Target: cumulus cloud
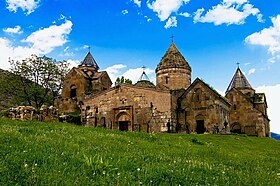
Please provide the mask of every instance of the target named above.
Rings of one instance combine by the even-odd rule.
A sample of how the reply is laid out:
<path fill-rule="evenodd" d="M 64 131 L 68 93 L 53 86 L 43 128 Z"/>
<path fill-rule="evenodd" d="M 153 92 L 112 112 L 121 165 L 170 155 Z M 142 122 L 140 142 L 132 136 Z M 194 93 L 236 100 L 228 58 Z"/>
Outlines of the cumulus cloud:
<path fill-rule="evenodd" d="M 62 46 L 67 42 L 67 35 L 72 31 L 72 27 L 73 25 L 71 21 L 67 20 L 62 24 L 58 26 L 57 25 L 53 25 L 47 28 L 42 29 L 32 33 L 32 34 L 22 41 L 28 43 L 32 45 L 31 48 L 37 49 L 39 53 L 44 54 L 50 53 L 55 47 Z"/>
<path fill-rule="evenodd" d="M 191 17 L 191 15 L 187 12 L 182 13 L 184 12 L 182 12 L 178 15 L 185 17 Z"/>
<path fill-rule="evenodd" d="M 33 12 L 34 12 L 35 9 L 39 7 L 40 0 L 36 1 L 37 0 L 6 0 L 7 8 L 8 10 L 13 12 L 17 12 L 18 9 L 22 9 L 23 12 L 26 12 L 26 15 L 28 15 Z"/>
<path fill-rule="evenodd" d="M 119 71 L 122 69 L 126 68 L 126 65 L 120 64 L 116 64 L 114 65 L 109 67 L 105 69 L 110 77 L 113 83 L 114 81 L 115 83 L 116 78 L 119 77 L 121 72 Z"/>
<path fill-rule="evenodd" d="M 148 0 L 147 2 L 147 6 L 152 10 L 157 13 L 157 15 L 161 21 L 163 21 L 167 20 L 172 13 L 176 13 L 179 9 L 182 6 L 190 1 L 191 0 L 156 0 L 151 3 Z"/>
<path fill-rule="evenodd" d="M 143 68 L 136 68 L 132 69 L 128 69 L 127 71 L 120 75 L 120 76 L 124 76 L 124 77 L 129 79 L 132 80 L 133 83 L 136 83 L 139 79 L 143 72 Z M 150 81 L 154 82 L 155 81 L 155 77 L 154 70 L 148 68 L 144 70 L 146 71 L 145 72 L 148 76 L 150 80 Z"/>
<path fill-rule="evenodd" d="M 80 61 L 78 60 L 67 60 L 67 61 L 69 64 L 69 68 L 72 69 L 73 67 L 77 67 L 80 63 Z"/>
<path fill-rule="evenodd" d="M 215 6 L 214 6 L 203 15 L 203 14 L 205 10 L 204 8 L 198 9 L 194 14 L 194 22 L 210 23 L 214 23 L 214 25 L 218 25 L 225 24 L 229 25 L 234 24 L 238 25 L 243 24 L 245 23 L 245 19 L 249 16 L 251 15 L 256 16 L 259 22 L 263 22 L 262 18 L 262 14 L 261 14 L 259 9 L 254 7 L 252 4 L 250 4 L 248 0 L 224 0 L 219 4 Z"/>
<path fill-rule="evenodd" d="M 171 27 L 177 27 L 177 20 L 175 16 L 173 16 L 169 18 L 164 27 L 166 29 L 170 28 Z"/>
<path fill-rule="evenodd" d="M 268 52 L 272 54 L 273 55 L 277 55 L 277 53 L 280 53 L 280 15 L 275 16 L 277 17 L 272 17 L 271 20 L 273 25 L 271 27 L 267 28 L 264 29 L 259 32 L 254 33 L 245 38 L 245 42 L 248 44 L 253 45 L 257 45 L 261 46 L 266 47 L 268 48 Z"/>
<path fill-rule="evenodd" d="M 257 92 L 263 92 L 267 95 L 266 96 L 268 107 L 268 115 L 270 120 L 271 131 L 280 134 L 280 119 L 279 115 L 280 105 L 280 100 L 279 96 L 280 90 L 280 84 L 277 84 L 273 86 L 261 86 L 257 88 L 256 89 Z"/>
<path fill-rule="evenodd" d="M 253 68 L 248 71 L 248 75 L 250 75 L 256 72 L 256 70 L 257 69 Z"/>
<path fill-rule="evenodd" d="M 141 0 L 133 0 L 133 1 L 140 9 L 141 5 Z"/>
<path fill-rule="evenodd" d="M 113 83 L 117 79 L 115 78 L 123 76 L 128 79 L 132 80 L 133 83 L 135 83 L 138 81 L 140 77 L 143 72 L 143 68 L 133 68 L 127 69 L 127 66 L 122 64 L 116 64 L 114 65 L 109 67 L 105 69 L 110 77 Z M 155 82 L 155 75 L 154 70 L 150 69 L 151 68 L 147 68 L 146 67 L 145 72 L 149 77 L 150 81 Z"/>
<path fill-rule="evenodd" d="M 10 67 L 8 61 L 9 57 L 15 60 L 20 60 L 28 57 L 32 54 L 40 55 L 44 55 L 49 53 L 57 47 L 62 46 L 67 42 L 67 37 L 70 33 L 72 29 L 72 25 L 73 25 L 71 21 L 66 20 L 64 24 L 58 25 L 53 25 L 47 28 L 42 29 L 34 32 L 25 39 L 23 39 L 21 44 L 26 44 L 22 46 L 18 43 L 14 43 L 7 38 L 0 38 L 0 49 L 1 53 L 0 58 L 0 68 L 7 69 Z"/>
<path fill-rule="evenodd" d="M 13 28 L 6 28 L 2 30 L 5 32 L 11 34 L 21 34 L 24 32 L 20 29 L 22 28 L 18 25 Z"/>

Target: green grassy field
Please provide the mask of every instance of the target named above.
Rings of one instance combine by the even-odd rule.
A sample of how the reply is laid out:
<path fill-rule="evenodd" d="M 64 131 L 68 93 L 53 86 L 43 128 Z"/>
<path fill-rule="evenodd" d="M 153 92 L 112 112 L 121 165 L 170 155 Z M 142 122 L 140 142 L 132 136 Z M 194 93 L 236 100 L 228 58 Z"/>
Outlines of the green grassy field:
<path fill-rule="evenodd" d="M 195 135 L 173 134 L 150 134 L 135 132 L 122 132 L 96 128 L 89 128 L 60 123 L 23 122 L 0 119 L 0 185 L 280 185 L 280 142 L 272 139 L 251 137 L 240 135 Z"/>

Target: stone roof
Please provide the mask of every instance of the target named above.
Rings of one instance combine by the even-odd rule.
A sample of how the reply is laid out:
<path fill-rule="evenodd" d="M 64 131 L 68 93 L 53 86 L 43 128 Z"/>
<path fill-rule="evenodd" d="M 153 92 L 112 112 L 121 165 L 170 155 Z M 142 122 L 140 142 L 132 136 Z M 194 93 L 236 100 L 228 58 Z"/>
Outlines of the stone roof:
<path fill-rule="evenodd" d="M 248 80 L 247 80 L 245 76 L 242 72 L 239 67 L 238 67 L 235 73 L 233 78 L 230 83 L 226 91 L 226 93 L 230 91 L 233 88 L 235 88 L 239 90 L 244 89 L 253 89 L 250 84 Z"/>
<path fill-rule="evenodd" d="M 174 42 L 172 42 L 169 48 L 158 65 L 156 69 L 156 73 L 159 70 L 169 68 L 186 68 L 191 70 L 191 68 L 188 63 L 180 52 L 175 45 Z"/>
<path fill-rule="evenodd" d="M 142 80 L 138 81 L 135 85 L 136 86 L 150 88 L 156 88 L 156 86 L 151 82 L 147 80 Z"/>
<path fill-rule="evenodd" d="M 89 51 L 86 56 L 82 62 L 81 62 L 80 66 L 83 66 L 96 67 L 94 68 L 99 69 L 99 67 L 96 62 L 94 58 L 93 57 Z"/>
<path fill-rule="evenodd" d="M 144 70 L 143 72 L 139 79 L 135 85 L 136 86 L 151 88 L 155 88 L 156 86 L 151 82 L 150 81 L 146 73 L 145 72 Z"/>

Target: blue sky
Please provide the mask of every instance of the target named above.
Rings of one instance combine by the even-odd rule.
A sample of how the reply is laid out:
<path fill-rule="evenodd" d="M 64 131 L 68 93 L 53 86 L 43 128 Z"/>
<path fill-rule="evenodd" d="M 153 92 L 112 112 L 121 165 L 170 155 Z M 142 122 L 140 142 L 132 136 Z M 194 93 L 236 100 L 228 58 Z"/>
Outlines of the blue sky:
<path fill-rule="evenodd" d="M 265 1 L 257 0 L 90 0 L 0 0 L 0 68 L 9 69 L 8 58 L 23 59 L 33 54 L 44 55 L 60 60 L 67 60 L 74 66 L 78 64 L 86 54 L 88 50 L 87 46 L 91 46 L 91 52 L 102 70 L 107 70 L 113 80 L 118 76 L 124 75 L 135 82 L 140 76 L 142 71 L 141 66 L 146 66 L 146 72 L 152 81 L 155 81 L 154 70 L 171 43 L 171 35 L 175 36 L 174 40 L 176 45 L 192 67 L 192 79 L 199 77 L 221 92 L 225 91 L 237 67 L 236 63 L 239 62 L 242 70 L 254 88 L 259 91 L 266 93 L 268 102 L 272 131 L 280 133 L 280 119 L 278 113 L 280 103 L 279 99 L 280 91 L 280 0 L 269 0 Z"/>

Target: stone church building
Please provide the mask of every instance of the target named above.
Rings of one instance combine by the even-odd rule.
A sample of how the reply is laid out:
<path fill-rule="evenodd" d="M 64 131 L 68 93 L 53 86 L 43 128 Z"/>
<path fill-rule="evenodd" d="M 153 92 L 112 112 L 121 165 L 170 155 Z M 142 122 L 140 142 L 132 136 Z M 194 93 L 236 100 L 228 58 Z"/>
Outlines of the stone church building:
<path fill-rule="evenodd" d="M 177 48 L 173 41 L 167 51 L 162 58 L 156 69 L 156 85 L 150 82 L 144 71 L 137 83 L 132 85 L 128 84 L 122 84 L 112 87 L 112 82 L 106 71 L 99 71 L 99 67 L 90 52 L 89 52 L 79 66 L 72 69 L 65 78 L 63 85 L 62 97 L 57 102 L 61 112 L 66 113 L 75 112 L 79 112 L 81 116 L 81 122 L 87 126 L 100 127 L 104 127 L 116 130 L 125 131 L 162 132 L 195 133 L 199 134 L 208 133 L 229 133 L 231 132 L 257 136 L 269 136 L 269 121 L 267 113 L 267 105 L 264 93 L 256 93 L 240 69 L 238 68 L 226 92 L 226 97 L 222 96 L 201 79 L 197 78 L 192 82 L 191 77 L 191 67 Z"/>

